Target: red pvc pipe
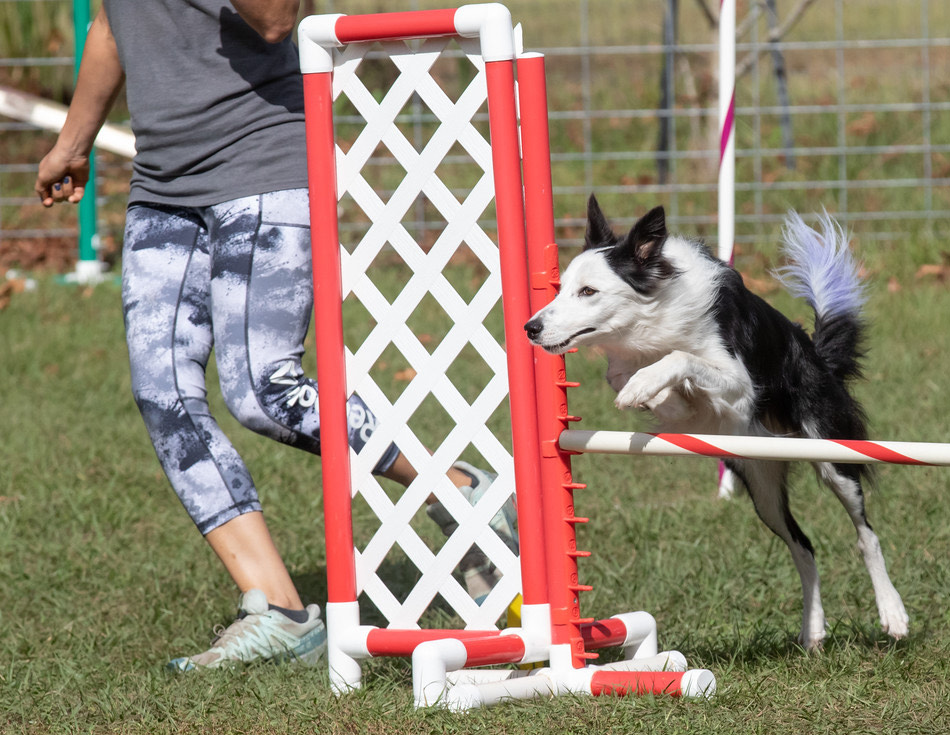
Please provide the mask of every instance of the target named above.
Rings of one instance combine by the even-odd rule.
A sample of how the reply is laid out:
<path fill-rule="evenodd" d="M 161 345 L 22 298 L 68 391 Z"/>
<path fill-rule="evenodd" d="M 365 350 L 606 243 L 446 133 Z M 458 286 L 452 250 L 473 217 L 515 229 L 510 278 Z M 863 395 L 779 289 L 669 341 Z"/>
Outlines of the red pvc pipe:
<path fill-rule="evenodd" d="M 395 629 L 373 629 L 367 635 L 366 646 L 370 654 L 375 657 L 386 656 L 410 657 L 417 646 L 425 641 L 448 639 L 464 640 L 477 638 L 482 639 L 499 636 L 501 631 L 493 630 L 466 630 L 444 629 L 405 630 Z"/>
<path fill-rule="evenodd" d="M 467 656 L 465 666 L 470 667 L 509 663 L 519 663 L 525 656 L 525 646 L 523 641 L 518 635 L 505 635 L 489 638 L 481 638 L 462 640 Z"/>
<path fill-rule="evenodd" d="M 684 672 L 636 672 L 601 671 L 593 674 L 590 685 L 592 694 L 596 696 L 603 695 L 611 695 L 620 696 L 633 695 L 642 696 L 647 694 L 681 696 L 682 692 L 681 685 Z"/>
<path fill-rule="evenodd" d="M 523 170 L 526 235 L 526 258 L 529 274 L 534 272 L 532 264 L 538 256 L 539 249 L 553 240 L 553 206 L 550 202 L 551 185 L 550 166 L 550 152 L 548 142 L 546 93 L 542 68 L 540 80 L 523 76 L 523 63 L 520 59 L 517 64 L 519 82 L 518 91 L 521 116 L 521 154 Z M 528 605 L 550 603 L 549 580 L 545 565 L 547 554 L 545 547 L 547 536 L 544 527 L 544 502 L 543 489 L 551 486 L 545 479 L 543 464 L 539 464 L 541 481 L 533 483 L 519 493 L 519 529 L 523 539 L 527 539 L 522 548 L 523 602 Z M 534 313 L 533 295 L 529 276 L 528 287 L 528 313 Z M 534 374 L 536 414 L 538 414 L 538 375 Z M 519 342 L 526 341 L 520 328 L 516 337 Z M 550 206 L 545 210 L 545 195 Z"/>
<path fill-rule="evenodd" d="M 317 369 L 321 431 L 321 445 L 328 586 L 328 603 L 351 602 L 356 600 L 356 575 L 351 517 L 350 470 L 346 408 L 347 390 L 342 318 L 342 290 L 341 261 L 338 231 L 335 154 L 332 107 L 332 75 L 328 72 L 303 75 L 311 226 L 311 242 L 314 276 L 314 302 Z"/>
<path fill-rule="evenodd" d="M 581 626 L 581 631 L 586 647 L 591 648 L 602 648 L 620 645 L 626 640 L 627 628 L 620 619 L 605 619 Z"/>
<path fill-rule="evenodd" d="M 397 39 L 457 35 L 454 20 L 456 9 L 446 9 L 369 14 L 356 16 L 343 16 L 337 19 L 334 30 L 337 38 L 343 44 L 373 40 L 393 40 Z"/>
<path fill-rule="evenodd" d="M 466 651 L 465 667 L 492 665 L 520 662 L 524 657 L 526 648 L 523 639 L 516 635 L 500 635 L 500 631 L 452 630 L 410 630 L 374 629 L 368 633 L 366 644 L 367 649 L 372 656 L 393 656 L 410 657 L 417 646 L 423 642 L 448 639 L 461 641 Z"/>
<path fill-rule="evenodd" d="M 523 325 L 531 317 L 526 252 L 525 217 L 516 111 L 513 61 L 491 61 L 485 64 L 500 258 L 513 448 L 519 508 L 519 528 L 523 594 L 525 603 L 531 604 L 548 599 L 544 571 L 543 538 L 540 526 L 540 456 L 532 347 L 524 335 Z M 526 503 L 523 525 L 521 503 Z"/>
<path fill-rule="evenodd" d="M 583 667 L 586 658 L 580 622 L 576 536 L 574 525 L 575 512 L 570 457 L 557 447 L 557 438 L 567 426 L 568 417 L 564 358 L 546 353 L 538 348 L 532 348 L 537 391 L 538 420 L 540 439 L 546 565 L 552 621 L 552 643 L 570 645 L 574 667 Z M 535 312 L 551 301 L 557 293 L 558 279 L 557 247 L 555 241 L 552 184 L 544 59 L 540 55 L 518 59 L 518 69 L 527 224 L 528 252 L 531 286 L 531 313 Z"/>
<path fill-rule="evenodd" d="M 536 263 L 539 267 L 544 265 L 538 261 L 542 248 L 555 242 L 552 177 L 551 170 L 544 57 L 533 56 L 518 59 L 517 66 L 522 134 L 522 147 L 529 255 L 529 264 Z"/>

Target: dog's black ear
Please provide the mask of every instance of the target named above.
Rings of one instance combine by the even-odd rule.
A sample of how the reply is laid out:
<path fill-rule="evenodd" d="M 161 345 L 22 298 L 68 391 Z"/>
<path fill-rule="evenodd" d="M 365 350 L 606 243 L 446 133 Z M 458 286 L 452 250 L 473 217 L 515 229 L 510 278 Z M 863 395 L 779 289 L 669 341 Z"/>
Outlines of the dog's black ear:
<path fill-rule="evenodd" d="M 663 206 L 657 206 L 637 221 L 627 236 L 624 246 L 638 261 L 645 261 L 658 252 L 668 235 L 665 219 L 665 212 Z"/>
<path fill-rule="evenodd" d="M 604 215 L 595 196 L 591 194 L 588 201 L 588 219 L 583 250 L 614 244 L 616 237 L 608 221 Z"/>

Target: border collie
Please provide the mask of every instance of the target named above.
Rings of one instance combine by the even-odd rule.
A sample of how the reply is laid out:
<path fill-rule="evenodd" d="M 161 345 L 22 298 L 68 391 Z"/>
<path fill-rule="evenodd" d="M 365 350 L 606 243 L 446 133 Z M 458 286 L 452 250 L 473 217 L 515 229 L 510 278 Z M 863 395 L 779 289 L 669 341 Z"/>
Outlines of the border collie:
<path fill-rule="evenodd" d="M 625 236 L 616 236 L 594 197 L 590 196 L 585 247 L 564 271 L 558 296 L 524 325 L 530 341 L 551 353 L 560 354 L 580 345 L 600 347 L 608 358 L 606 380 L 617 393 L 615 404 L 619 409 L 646 409 L 653 413 L 662 431 L 742 435 L 866 439 L 864 411 L 848 391 L 847 382 L 860 374 L 863 287 L 840 226 L 825 212 L 817 233 L 790 211 L 783 232 L 788 263 L 775 274 L 794 296 L 804 297 L 815 312 L 813 337 L 744 287 L 741 276 L 713 255 L 702 243 L 668 234 L 662 206 L 649 211 Z M 748 490 L 759 518 L 787 544 L 801 579 L 803 594 L 803 621 L 799 642 L 807 649 L 819 649 L 825 636 L 825 621 L 812 545 L 790 513 L 787 494 L 788 462 L 728 459 L 724 462 Z M 857 531 L 857 543 L 871 578 L 883 630 L 898 639 L 908 634 L 908 618 L 901 598 L 888 577 L 880 543 L 866 519 L 862 483 L 870 471 L 866 465 L 815 462 L 816 473 L 844 505 Z"/>

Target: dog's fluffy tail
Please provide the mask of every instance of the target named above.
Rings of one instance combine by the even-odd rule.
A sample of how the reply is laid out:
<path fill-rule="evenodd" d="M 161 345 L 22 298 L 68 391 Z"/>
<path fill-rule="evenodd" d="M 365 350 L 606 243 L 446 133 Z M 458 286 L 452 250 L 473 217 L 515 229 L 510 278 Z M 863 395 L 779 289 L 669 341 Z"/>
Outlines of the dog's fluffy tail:
<path fill-rule="evenodd" d="M 848 248 L 848 238 L 838 223 L 825 211 L 819 218 L 820 232 L 809 227 L 795 211 L 789 211 L 783 228 L 784 251 L 788 260 L 787 265 L 775 271 L 776 278 L 794 295 L 805 298 L 815 312 L 814 344 L 818 353 L 839 379 L 843 380 L 859 375 L 863 326 L 861 312 L 866 299 L 864 286 L 860 278 L 858 268 Z"/>

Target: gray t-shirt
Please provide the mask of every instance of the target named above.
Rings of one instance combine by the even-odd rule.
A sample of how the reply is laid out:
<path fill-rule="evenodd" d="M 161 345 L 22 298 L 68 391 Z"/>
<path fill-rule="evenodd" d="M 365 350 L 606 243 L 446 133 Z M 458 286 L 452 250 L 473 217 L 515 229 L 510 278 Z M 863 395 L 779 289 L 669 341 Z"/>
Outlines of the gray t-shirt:
<path fill-rule="evenodd" d="M 126 77 L 126 92 L 136 144 L 129 201 L 200 207 L 260 193 L 307 186 L 302 86 L 296 47 L 290 38 L 278 44 L 268 44 L 240 18 L 229 2 L 215 0 L 103 0 Z"/>

